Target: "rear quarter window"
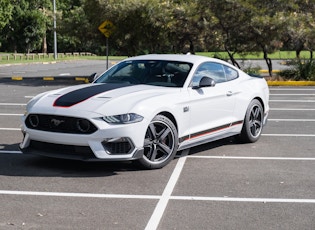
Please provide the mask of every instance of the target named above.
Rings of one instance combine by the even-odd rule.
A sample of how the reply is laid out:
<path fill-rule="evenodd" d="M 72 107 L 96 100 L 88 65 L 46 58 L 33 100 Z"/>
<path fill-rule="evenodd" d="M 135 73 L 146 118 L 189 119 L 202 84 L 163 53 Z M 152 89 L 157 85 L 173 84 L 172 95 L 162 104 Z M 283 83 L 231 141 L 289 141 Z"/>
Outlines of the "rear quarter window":
<path fill-rule="evenodd" d="M 225 76 L 226 74 L 226 80 L 229 81 L 233 80 L 238 78 L 239 75 L 237 70 L 234 69 L 230 67 L 226 66 L 224 66 Z"/>

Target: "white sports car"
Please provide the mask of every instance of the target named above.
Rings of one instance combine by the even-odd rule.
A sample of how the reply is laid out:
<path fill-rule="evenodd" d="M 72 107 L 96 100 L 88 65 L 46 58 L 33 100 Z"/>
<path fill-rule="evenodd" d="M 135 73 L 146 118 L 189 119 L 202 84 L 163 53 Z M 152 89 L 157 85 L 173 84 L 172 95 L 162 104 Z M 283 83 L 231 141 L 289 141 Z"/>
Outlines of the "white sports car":
<path fill-rule="evenodd" d="M 19 147 L 23 152 L 61 158 L 84 160 L 102 160 L 106 161 L 137 160 L 143 167 L 151 169 L 161 168 L 170 162 L 178 151 L 208 142 L 231 136 L 236 136 L 245 142 L 254 142 L 258 140 L 266 123 L 269 109 L 269 90 L 265 80 L 260 77 L 250 76 L 226 62 L 221 60 L 195 55 L 166 55 L 147 55 L 129 58 L 115 65 L 95 79 L 93 83 L 73 86 L 40 94 L 33 98 L 27 105 L 27 110 L 22 119 L 22 131 L 25 137 Z"/>

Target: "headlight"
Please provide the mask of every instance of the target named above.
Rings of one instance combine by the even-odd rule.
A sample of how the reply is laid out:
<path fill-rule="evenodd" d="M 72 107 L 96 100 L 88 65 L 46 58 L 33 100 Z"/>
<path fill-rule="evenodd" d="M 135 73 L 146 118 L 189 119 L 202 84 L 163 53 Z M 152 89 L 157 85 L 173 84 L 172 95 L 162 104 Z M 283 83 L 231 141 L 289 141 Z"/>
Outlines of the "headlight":
<path fill-rule="evenodd" d="M 128 113 L 126 114 L 116 115 L 110 116 L 106 116 L 102 117 L 103 120 L 110 124 L 127 124 L 139 122 L 143 120 L 143 117 L 137 114 L 133 113 Z"/>

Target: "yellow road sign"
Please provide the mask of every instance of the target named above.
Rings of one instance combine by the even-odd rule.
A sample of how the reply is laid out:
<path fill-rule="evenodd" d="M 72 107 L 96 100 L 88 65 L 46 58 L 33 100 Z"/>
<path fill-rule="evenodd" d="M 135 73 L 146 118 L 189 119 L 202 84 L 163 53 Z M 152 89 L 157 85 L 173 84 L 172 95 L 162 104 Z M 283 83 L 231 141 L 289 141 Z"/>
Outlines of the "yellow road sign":
<path fill-rule="evenodd" d="M 113 32 L 115 28 L 115 27 L 111 21 L 107 20 L 105 20 L 98 28 L 100 32 L 104 34 L 107 38 L 109 38 Z"/>

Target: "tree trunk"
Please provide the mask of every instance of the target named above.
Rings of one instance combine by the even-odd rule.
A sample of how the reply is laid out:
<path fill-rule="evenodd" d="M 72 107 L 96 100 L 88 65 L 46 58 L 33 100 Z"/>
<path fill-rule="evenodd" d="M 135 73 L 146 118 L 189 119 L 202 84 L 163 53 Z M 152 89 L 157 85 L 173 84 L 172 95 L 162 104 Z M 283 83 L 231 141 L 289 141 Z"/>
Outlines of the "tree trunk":
<path fill-rule="evenodd" d="M 230 60 L 234 66 L 239 67 L 237 68 L 241 69 L 239 64 L 238 63 L 235 59 L 233 55 L 229 50 L 226 45 L 224 45 L 225 49 L 229 56 Z"/>
<path fill-rule="evenodd" d="M 46 32 L 45 33 L 43 36 L 42 51 L 42 53 L 47 53 L 47 45 Z"/>
<path fill-rule="evenodd" d="M 298 40 L 296 43 L 296 51 L 295 49 L 296 53 L 296 58 L 299 59 L 300 59 L 300 54 L 304 47 L 304 41 Z"/>
<path fill-rule="evenodd" d="M 269 76 L 272 77 L 272 62 L 270 58 L 268 58 L 268 54 L 265 46 L 264 45 L 262 46 L 264 58 L 266 62 L 268 68 Z"/>
<path fill-rule="evenodd" d="M 193 40 L 189 40 L 190 44 L 190 52 L 191 54 L 195 54 L 194 45 L 192 41 Z"/>

